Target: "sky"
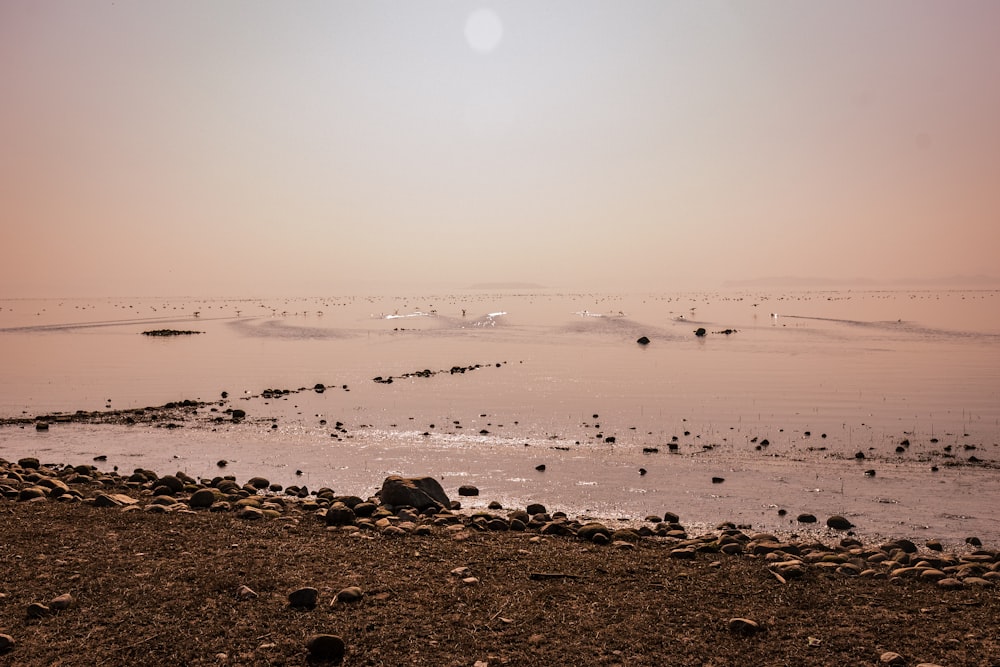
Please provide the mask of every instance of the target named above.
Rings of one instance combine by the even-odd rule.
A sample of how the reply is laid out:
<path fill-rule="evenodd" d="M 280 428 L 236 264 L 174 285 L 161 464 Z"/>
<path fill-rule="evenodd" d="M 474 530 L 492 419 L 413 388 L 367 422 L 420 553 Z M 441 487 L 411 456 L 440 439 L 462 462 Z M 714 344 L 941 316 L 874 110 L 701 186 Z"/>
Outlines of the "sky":
<path fill-rule="evenodd" d="M 0 297 L 71 296 L 245 296 L 452 291 L 484 284 L 530 283 L 561 290 L 663 292 L 778 276 L 886 281 L 1000 274 L 1000 4 L 992 0 L 873 2 L 869 0 L 671 1 L 528 0 L 488 4 L 453 1 L 3 0 L 0 11 Z"/>

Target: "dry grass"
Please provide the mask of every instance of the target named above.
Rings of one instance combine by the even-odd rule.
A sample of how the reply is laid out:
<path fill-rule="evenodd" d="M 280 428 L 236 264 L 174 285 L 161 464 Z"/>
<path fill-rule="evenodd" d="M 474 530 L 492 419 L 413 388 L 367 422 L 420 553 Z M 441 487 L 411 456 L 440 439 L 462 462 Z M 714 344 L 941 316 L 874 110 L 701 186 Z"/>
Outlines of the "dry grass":
<path fill-rule="evenodd" d="M 308 665 L 305 641 L 314 633 L 340 634 L 347 643 L 346 665 L 566 665 L 877 665 L 884 650 L 902 654 L 911 666 L 924 661 L 952 667 L 1000 665 L 997 595 L 994 588 L 944 591 L 929 583 L 853 578 L 812 569 L 802 578 L 781 584 L 757 558 L 703 554 L 690 561 L 671 560 L 664 545 L 644 539 L 633 550 L 596 546 L 571 537 L 533 537 L 524 533 L 471 532 L 461 541 L 441 527 L 428 536 L 389 537 L 373 533 L 360 537 L 329 529 L 310 515 L 246 523 L 228 514 L 151 514 L 60 503 L 0 501 L 0 632 L 13 636 L 17 646 L 0 659 L 7 665 Z M 71 608 L 30 621 L 26 606 L 65 593 L 75 597 Z M 305 585 L 320 589 L 320 605 L 309 611 L 289 609 L 286 594 Z M 728 631 L 727 619 L 740 616 L 757 620 L 763 631 L 748 638 Z M 330 604 L 338 590 L 357 584 L 366 592 L 361 602 Z M 468 586 L 450 571 L 466 565 L 480 583 Z M 257 600 L 236 599 L 241 584 L 259 593 Z M 573 574 L 575 578 L 532 579 L 534 572 Z"/>

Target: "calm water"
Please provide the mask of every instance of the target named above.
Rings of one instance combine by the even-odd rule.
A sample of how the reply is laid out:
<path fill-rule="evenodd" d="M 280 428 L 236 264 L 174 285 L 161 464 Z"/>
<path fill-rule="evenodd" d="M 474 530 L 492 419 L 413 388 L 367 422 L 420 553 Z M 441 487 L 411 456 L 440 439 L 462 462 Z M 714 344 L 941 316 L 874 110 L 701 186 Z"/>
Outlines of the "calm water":
<path fill-rule="evenodd" d="M 226 471 L 368 495 L 387 473 L 435 474 L 452 494 L 460 483 L 481 488 L 480 504 L 496 499 L 509 506 L 535 500 L 578 514 L 636 518 L 670 509 L 695 524 L 731 519 L 763 529 L 795 529 L 776 512 L 847 513 L 863 533 L 960 539 L 973 534 L 1000 542 L 1000 530 L 993 516 L 1000 498 L 1000 291 L 944 291 L 626 295 L 477 293 L 403 298 L 0 300 L 0 417 L 140 407 L 184 399 L 218 400 L 223 390 L 249 417 L 243 424 L 214 424 L 207 408 L 199 420 L 172 431 L 144 427 L 54 426 L 48 434 L 18 427 L 0 427 L 0 457 L 40 454 L 49 461 L 83 462 L 104 453 L 108 464 L 213 477 L 220 457 L 232 461 Z M 306 390 L 271 400 L 259 396 L 265 388 L 310 388 L 318 382 L 335 388 L 321 394 Z M 160 328 L 200 330 L 200 335 L 151 339 L 140 332 Z M 472 372 L 401 378 L 405 373 L 478 365 Z M 376 376 L 397 378 L 390 385 L 371 381 Z"/>

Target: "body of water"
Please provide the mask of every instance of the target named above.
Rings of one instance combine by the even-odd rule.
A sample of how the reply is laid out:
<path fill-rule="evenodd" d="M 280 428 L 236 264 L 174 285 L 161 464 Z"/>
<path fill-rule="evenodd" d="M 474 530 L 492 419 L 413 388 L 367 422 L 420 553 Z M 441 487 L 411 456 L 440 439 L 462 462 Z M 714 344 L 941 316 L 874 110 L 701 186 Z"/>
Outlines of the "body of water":
<path fill-rule="evenodd" d="M 762 530 L 795 531 L 798 513 L 847 515 L 862 534 L 963 540 L 972 534 L 1000 543 L 995 511 L 1000 505 L 1000 291 L 868 291 L 611 295 L 538 293 L 467 293 L 435 296 L 260 299 L 160 299 L 0 300 L 0 416 L 9 420 L 59 412 L 124 410 L 189 399 L 209 403 L 178 428 L 56 423 L 46 433 L 18 423 L 0 427 L 0 458 L 35 455 L 53 462 L 88 463 L 97 455 L 108 456 L 105 465 L 214 477 L 218 459 L 230 461 L 226 472 L 366 496 L 389 474 L 434 474 L 454 498 L 457 485 L 474 484 L 482 491 L 472 506 L 495 500 L 512 507 L 538 501 L 573 514 L 638 520 L 670 509 L 692 524 L 732 520 Z M 141 335 L 155 329 L 193 330 L 199 334 L 163 337 Z M 235 423 L 226 416 L 229 409 L 242 409 L 248 417 Z"/>

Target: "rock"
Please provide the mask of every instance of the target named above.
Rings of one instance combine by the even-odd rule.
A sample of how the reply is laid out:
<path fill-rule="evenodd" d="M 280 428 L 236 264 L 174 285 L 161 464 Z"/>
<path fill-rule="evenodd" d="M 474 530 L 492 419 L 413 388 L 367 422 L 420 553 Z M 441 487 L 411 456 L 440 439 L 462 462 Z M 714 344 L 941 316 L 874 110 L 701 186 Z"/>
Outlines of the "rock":
<path fill-rule="evenodd" d="M 804 513 L 797 516 L 796 520 L 800 523 L 817 523 L 817 518 L 813 514 Z"/>
<path fill-rule="evenodd" d="M 892 667 L 905 667 L 906 661 L 900 654 L 889 651 L 884 653 L 879 657 L 880 664 Z"/>
<path fill-rule="evenodd" d="M 208 508 L 219 499 L 214 490 L 206 488 L 204 489 L 200 489 L 191 495 L 189 499 L 189 506 L 193 508 Z"/>
<path fill-rule="evenodd" d="M 248 480 L 247 484 L 255 489 L 261 490 L 263 489 L 267 489 L 270 484 L 269 480 L 265 478 L 261 477 L 253 477 Z"/>
<path fill-rule="evenodd" d="M 46 498 L 47 492 L 45 488 L 38 486 L 31 486 L 20 490 L 17 497 L 18 501 L 24 502 L 40 498 Z"/>
<path fill-rule="evenodd" d="M 526 512 L 529 516 L 533 516 L 537 514 L 546 514 L 547 510 L 545 506 L 541 504 L 537 503 L 533 503 L 526 506 Z"/>
<path fill-rule="evenodd" d="M 926 541 L 925 546 L 929 549 L 936 552 L 942 552 L 944 547 L 940 540 L 934 539 Z"/>
<path fill-rule="evenodd" d="M 26 457 L 18 460 L 17 462 L 20 467 L 26 470 L 32 469 L 36 470 L 40 468 L 40 464 L 39 459 L 32 457 Z"/>
<path fill-rule="evenodd" d="M 706 336 L 707 332 L 706 329 L 700 327 L 694 332 L 697 337 L 702 337 Z"/>
<path fill-rule="evenodd" d="M 610 541 L 611 532 L 604 524 L 597 522 L 590 522 L 581 526 L 577 530 L 577 536 L 582 539 L 590 541 L 596 541 L 595 538 L 599 535 L 604 537 L 603 543 Z"/>
<path fill-rule="evenodd" d="M 26 614 L 29 619 L 36 619 L 41 618 L 49 614 L 51 610 L 48 606 L 40 603 L 32 603 L 27 607 Z"/>
<path fill-rule="evenodd" d="M 166 475 L 158 479 L 158 486 L 165 486 L 173 493 L 178 493 L 184 490 L 184 483 L 177 477 L 173 475 Z"/>
<path fill-rule="evenodd" d="M 65 593 L 54 598 L 50 601 L 48 606 L 53 610 L 64 610 L 69 608 L 72 604 L 74 600 L 71 594 Z"/>
<path fill-rule="evenodd" d="M 638 338 L 636 342 L 640 345 L 644 346 L 649 344 L 650 343 L 650 339 L 645 336 L 641 336 L 643 337 Z"/>
<path fill-rule="evenodd" d="M 327 634 L 317 634 L 310 637 L 306 643 L 306 648 L 310 656 L 313 660 L 329 662 L 335 664 L 341 663 L 345 655 L 346 647 L 344 640 L 339 636 Z"/>
<path fill-rule="evenodd" d="M 356 521 L 356 514 L 352 509 L 342 502 L 338 501 L 328 508 L 325 515 L 325 521 L 327 526 L 338 526 L 353 525 Z"/>
<path fill-rule="evenodd" d="M 751 636 L 757 633 L 761 629 L 758 623 L 750 619 L 744 618 L 731 618 L 727 623 L 728 630 L 733 633 L 745 636 Z"/>
<path fill-rule="evenodd" d="M 266 515 L 264 511 L 258 508 L 250 506 L 245 506 L 238 510 L 234 515 L 238 518 L 251 521 L 263 519 Z"/>
<path fill-rule="evenodd" d="M 245 419 L 246 415 L 245 411 L 241 409 L 233 409 L 231 414 L 233 421 L 237 421 Z"/>
<path fill-rule="evenodd" d="M 311 609 L 315 607 L 319 596 L 319 592 L 316 588 L 310 587 L 304 587 L 291 592 L 288 596 L 289 604 L 292 608 L 301 609 Z"/>
<path fill-rule="evenodd" d="M 241 585 L 236 591 L 236 595 L 237 599 L 242 600 L 251 600 L 256 599 L 260 596 L 249 587 L 245 585 Z"/>
<path fill-rule="evenodd" d="M 5 634 L 0 634 L 0 654 L 5 653 L 11 650 L 15 647 L 15 642 L 11 635 Z"/>
<path fill-rule="evenodd" d="M 467 497 L 478 496 L 479 494 L 479 490 L 477 487 L 470 485 L 463 485 L 458 488 L 458 492 L 459 496 Z"/>
<path fill-rule="evenodd" d="M 853 527 L 852 523 L 844 517 L 840 515 L 833 515 L 827 519 L 827 526 L 836 530 L 848 530 Z"/>
<path fill-rule="evenodd" d="M 337 602 L 348 603 L 356 602 L 361 600 L 363 596 L 363 592 L 361 588 L 356 586 L 350 586 L 338 592 L 335 599 Z"/>
<path fill-rule="evenodd" d="M 138 500 L 124 494 L 100 494 L 95 499 L 93 504 L 97 507 L 104 507 L 109 508 L 137 505 L 139 501 Z"/>
<path fill-rule="evenodd" d="M 535 467 L 536 471 L 544 472 L 546 469 L 546 465 L 544 464 L 540 464 Z"/>
<path fill-rule="evenodd" d="M 385 478 L 379 495 L 382 503 L 394 506 L 411 506 L 421 510 L 431 507 L 446 509 L 450 507 L 451 503 L 440 484 L 433 477 L 426 477 L 404 478 L 396 475 Z"/>
<path fill-rule="evenodd" d="M 713 484 L 719 484 L 724 483 L 725 479 L 721 477 L 712 477 L 711 481 L 712 481 Z"/>
<path fill-rule="evenodd" d="M 948 578 L 940 579 L 937 583 L 938 587 L 947 590 L 955 590 L 964 588 L 963 582 L 957 579 L 948 577 Z"/>

